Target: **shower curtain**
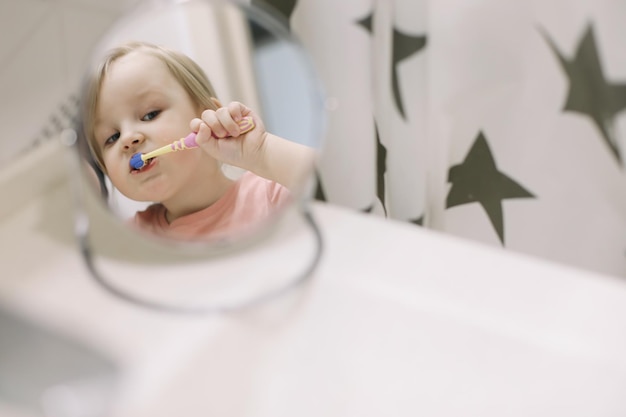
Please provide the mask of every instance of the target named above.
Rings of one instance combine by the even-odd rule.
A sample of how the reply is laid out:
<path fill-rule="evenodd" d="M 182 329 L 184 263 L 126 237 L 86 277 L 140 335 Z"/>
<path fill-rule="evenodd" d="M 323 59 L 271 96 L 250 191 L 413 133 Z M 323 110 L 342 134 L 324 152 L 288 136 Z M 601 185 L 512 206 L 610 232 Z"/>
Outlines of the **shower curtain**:
<path fill-rule="evenodd" d="M 626 188 L 624 169 L 626 134 L 626 40 L 626 3 L 609 0 L 355 0 L 340 2 L 333 0 L 269 0 L 287 19 L 291 29 L 310 52 L 325 89 L 329 117 L 318 174 L 319 186 L 315 198 L 361 211 L 432 229 L 541 258 L 614 275 L 626 275 Z"/>

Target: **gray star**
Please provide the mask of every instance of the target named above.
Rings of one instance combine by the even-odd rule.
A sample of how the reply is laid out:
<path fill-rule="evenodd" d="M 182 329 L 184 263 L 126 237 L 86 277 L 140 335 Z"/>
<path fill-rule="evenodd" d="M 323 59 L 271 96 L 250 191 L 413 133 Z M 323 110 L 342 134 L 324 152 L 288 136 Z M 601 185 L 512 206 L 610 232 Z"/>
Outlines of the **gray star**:
<path fill-rule="evenodd" d="M 446 208 L 477 202 L 481 205 L 486 212 L 503 245 L 504 243 L 504 234 L 502 200 L 517 198 L 534 198 L 534 196 L 513 180 L 497 169 L 493 156 L 483 133 L 480 131 L 475 141 L 463 162 L 450 168 L 447 181 L 453 184 L 447 196 Z"/>
<path fill-rule="evenodd" d="M 418 218 L 414 219 L 410 219 L 409 222 L 416 225 L 421 226 L 423 226 L 424 217 L 423 215 Z"/>
<path fill-rule="evenodd" d="M 422 50 L 426 46 L 427 40 L 427 36 L 412 35 L 408 35 L 394 28 L 392 42 L 392 60 L 391 64 L 392 82 L 391 86 L 395 104 L 401 116 L 406 119 L 399 82 L 398 71 L 398 66 L 401 62 Z M 373 13 L 356 22 L 371 34 L 373 33 Z"/>
<path fill-rule="evenodd" d="M 297 4 L 297 0 L 252 0 L 253 4 L 267 10 L 268 4 L 273 10 L 278 12 L 289 22 L 292 14 Z"/>
<path fill-rule="evenodd" d="M 378 130 L 375 124 L 376 139 L 377 167 L 376 171 L 377 175 L 377 196 L 383 206 L 385 213 L 387 212 L 386 208 L 385 199 L 385 181 L 384 177 L 387 171 L 387 151 L 386 147 L 382 144 Z"/>
<path fill-rule="evenodd" d="M 373 15 L 371 12 L 369 15 L 358 21 L 357 20 L 357 24 L 358 24 L 364 28 L 371 34 L 373 32 L 372 25 Z"/>
<path fill-rule="evenodd" d="M 321 180 L 320 175 L 318 171 L 315 172 L 316 178 L 316 184 L 315 199 L 319 201 L 327 201 L 327 200 L 323 186 Z"/>
<path fill-rule="evenodd" d="M 427 39 L 426 36 L 417 36 L 407 35 L 399 31 L 394 28 L 393 35 L 393 46 L 392 69 L 392 88 L 394 100 L 399 111 L 403 118 L 406 118 L 399 85 L 398 66 L 402 61 L 417 53 L 426 46 Z"/>
<path fill-rule="evenodd" d="M 618 84 L 607 81 L 604 75 L 596 44 L 592 26 L 589 24 L 579 44 L 574 58 L 569 60 L 563 56 L 549 36 L 542 30 L 543 35 L 554 53 L 557 57 L 569 81 L 569 91 L 564 110 L 579 113 L 590 117 L 599 130 L 602 137 L 612 153 L 621 165 L 622 157 L 614 131 L 615 116 L 626 108 L 626 84 Z"/>

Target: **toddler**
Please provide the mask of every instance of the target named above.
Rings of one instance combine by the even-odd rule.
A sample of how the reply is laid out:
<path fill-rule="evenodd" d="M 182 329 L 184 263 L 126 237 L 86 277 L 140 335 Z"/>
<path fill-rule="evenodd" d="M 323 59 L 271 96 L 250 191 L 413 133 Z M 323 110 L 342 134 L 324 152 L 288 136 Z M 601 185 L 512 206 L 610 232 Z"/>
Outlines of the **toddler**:
<path fill-rule="evenodd" d="M 234 102 L 222 106 L 204 72 L 192 59 L 174 50 L 143 42 L 130 42 L 111 50 L 88 77 L 82 105 L 84 132 L 95 161 L 121 193 L 132 200 L 155 203 L 134 216 L 132 223 L 141 229 L 165 237 L 177 239 L 215 239 L 254 228 L 290 199 L 290 189 L 300 184 L 314 164 L 314 149 L 281 138 L 266 131 L 263 122 L 255 112 L 242 103 Z M 171 153 L 154 159 L 139 170 L 131 168 L 129 162 L 133 154 L 149 152 L 186 136 L 194 131 L 199 148 Z M 244 169 L 245 173 L 235 181 L 221 170 L 224 163 Z M 237 122 L 247 115 L 253 118 L 256 127 L 243 135 Z"/>

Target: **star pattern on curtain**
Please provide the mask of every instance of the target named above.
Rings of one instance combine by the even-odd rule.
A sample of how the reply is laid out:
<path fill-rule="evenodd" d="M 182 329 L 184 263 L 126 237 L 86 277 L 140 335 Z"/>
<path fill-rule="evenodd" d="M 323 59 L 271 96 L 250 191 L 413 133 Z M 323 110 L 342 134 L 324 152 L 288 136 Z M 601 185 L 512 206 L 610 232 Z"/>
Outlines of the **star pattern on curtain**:
<path fill-rule="evenodd" d="M 361 26 L 367 30 L 370 34 L 373 33 L 372 20 L 373 22 L 373 13 L 371 13 L 362 19 L 357 21 L 357 24 Z"/>
<path fill-rule="evenodd" d="M 406 116 L 401 94 L 399 83 L 398 68 L 402 62 L 416 54 L 424 48 L 425 48 L 427 41 L 427 37 L 424 35 L 415 36 L 406 34 L 394 28 L 393 33 L 393 39 L 392 74 L 392 88 L 394 100 L 398 111 L 405 120 Z"/>
<path fill-rule="evenodd" d="M 415 55 L 425 47 L 427 38 L 425 35 L 410 35 L 406 34 L 394 27 L 392 41 L 391 78 L 391 88 L 396 108 L 402 119 L 406 120 L 406 116 L 402 98 L 398 70 L 399 65 L 405 60 Z M 383 206 L 383 209 L 387 212 L 385 201 L 385 175 L 387 171 L 387 150 L 381 141 L 379 133 L 376 127 L 377 163 L 377 196 Z M 355 23 L 362 27 L 371 35 L 373 34 L 373 22 L 374 12 L 372 12 Z M 412 224 L 422 225 L 423 221 L 423 215 L 418 218 L 409 220 Z M 364 209 L 364 211 L 371 211 L 371 207 Z"/>
<path fill-rule="evenodd" d="M 540 29 L 549 46 L 557 58 L 569 82 L 569 91 L 563 111 L 575 112 L 589 117 L 598 129 L 604 141 L 617 161 L 622 165 L 623 156 L 618 145 L 619 141 L 615 134 L 615 119 L 617 114 L 626 108 L 626 84 L 619 84 L 608 81 L 604 74 L 592 25 L 589 24 L 580 40 L 573 58 L 568 60 L 559 50 L 555 43 L 544 30 Z"/>
<path fill-rule="evenodd" d="M 256 6 L 260 6 L 262 8 L 267 9 L 268 6 L 275 11 L 281 14 L 286 20 L 286 24 L 288 25 L 292 14 L 297 4 L 297 0 L 251 0 L 251 3 Z"/>
<path fill-rule="evenodd" d="M 376 135 L 376 139 L 377 173 L 377 186 L 376 188 L 377 196 L 383 207 L 386 214 L 385 193 L 385 183 L 384 176 L 387 170 L 387 151 L 386 147 L 382 144 L 378 130 L 379 129 L 375 126 Z"/>
<path fill-rule="evenodd" d="M 399 81 L 398 70 L 399 65 L 405 60 L 410 58 L 426 47 L 427 39 L 427 35 L 410 35 L 403 32 L 394 27 L 392 41 L 392 62 L 391 60 L 392 87 L 391 87 L 395 103 L 398 111 L 402 118 L 406 119 Z M 362 19 L 357 21 L 357 24 L 363 27 L 371 34 L 373 33 L 373 13 L 371 13 Z"/>
<path fill-rule="evenodd" d="M 483 207 L 501 242 L 504 246 L 504 227 L 502 201 L 506 199 L 525 198 L 536 198 L 532 194 L 515 181 L 499 170 L 485 136 L 481 130 L 478 135 L 463 162 L 453 166 L 449 169 L 448 180 L 452 185 L 447 196 L 446 209 L 458 206 L 477 202 Z"/>

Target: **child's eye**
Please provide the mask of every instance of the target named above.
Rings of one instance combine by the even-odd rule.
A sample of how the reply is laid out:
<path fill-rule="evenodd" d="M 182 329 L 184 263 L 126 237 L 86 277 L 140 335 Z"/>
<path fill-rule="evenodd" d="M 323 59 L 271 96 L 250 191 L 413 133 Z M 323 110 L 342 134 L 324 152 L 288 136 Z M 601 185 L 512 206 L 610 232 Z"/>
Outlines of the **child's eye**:
<path fill-rule="evenodd" d="M 106 146 L 110 145 L 114 143 L 119 139 L 120 135 L 119 131 L 108 138 L 104 141 L 104 146 Z"/>
<path fill-rule="evenodd" d="M 143 116 L 141 120 L 144 121 L 149 121 L 157 117 L 160 113 L 160 111 L 159 110 L 156 110 L 152 111 Z"/>

